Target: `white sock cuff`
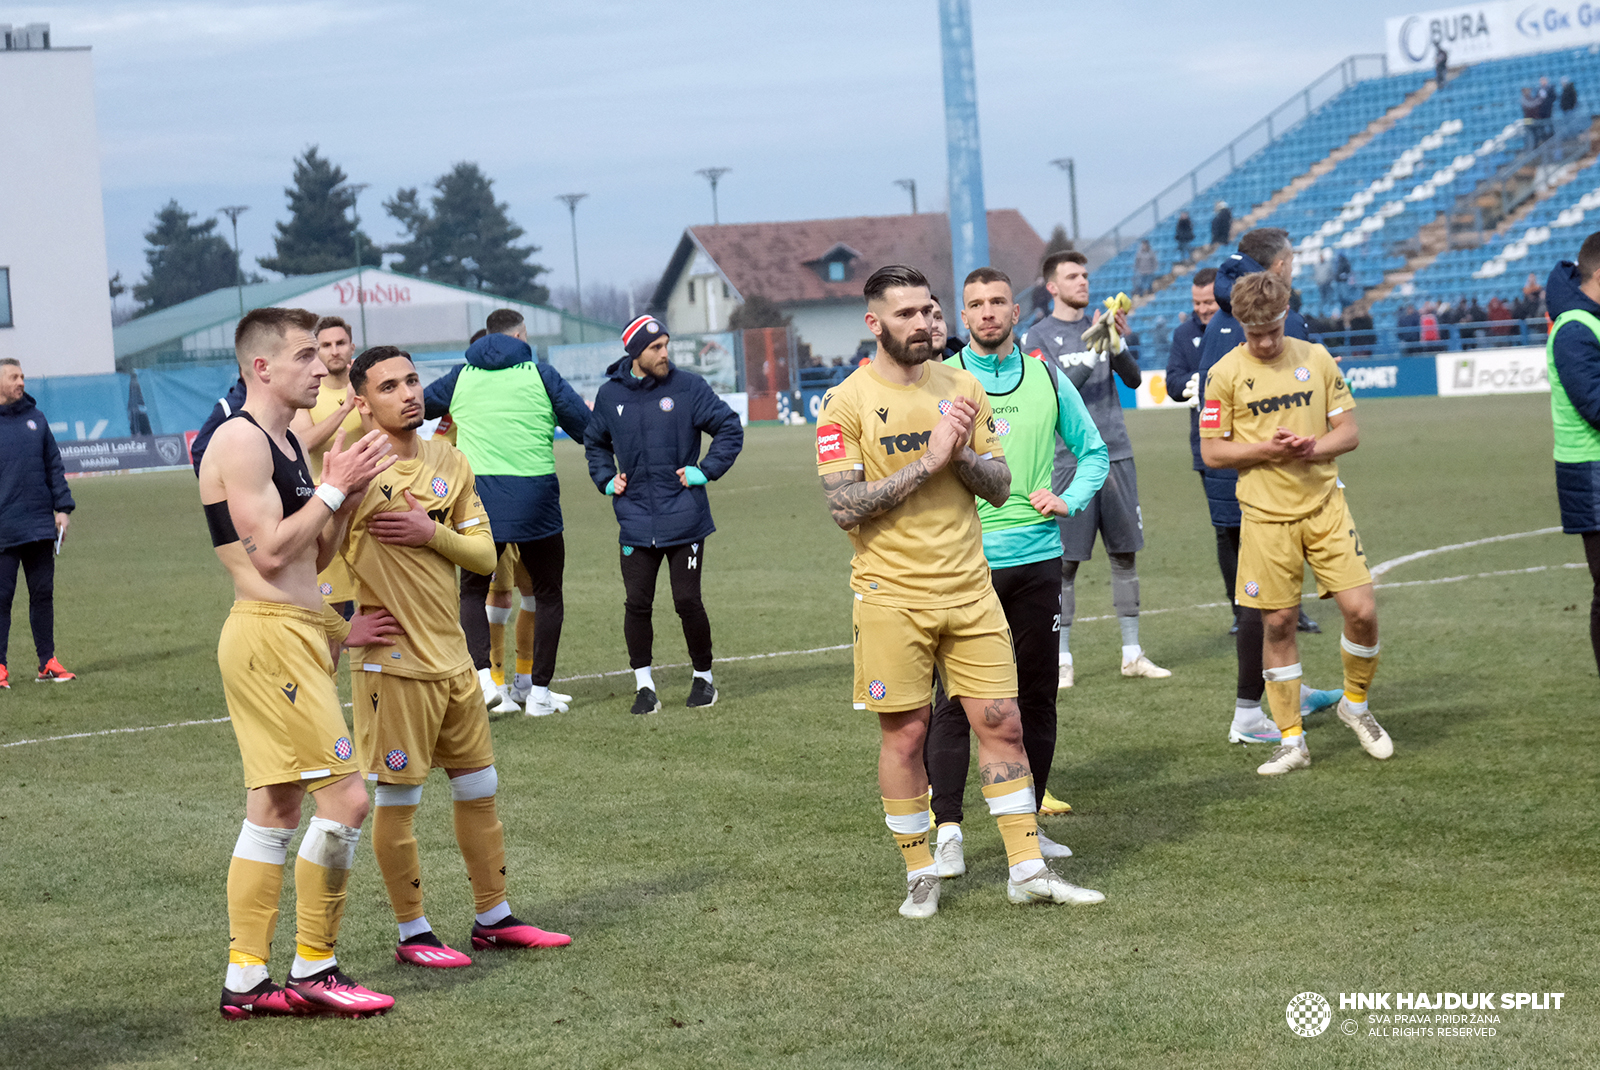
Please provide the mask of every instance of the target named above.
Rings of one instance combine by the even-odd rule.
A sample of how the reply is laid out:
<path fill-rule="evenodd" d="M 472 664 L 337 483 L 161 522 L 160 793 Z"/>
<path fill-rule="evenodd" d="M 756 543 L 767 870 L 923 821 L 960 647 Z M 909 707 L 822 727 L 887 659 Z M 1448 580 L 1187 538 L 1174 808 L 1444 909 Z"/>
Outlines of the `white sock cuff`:
<path fill-rule="evenodd" d="M 713 674 L 711 670 L 702 671 L 696 670 L 692 673 L 692 677 L 703 679 L 709 683 L 713 683 Z"/>
<path fill-rule="evenodd" d="M 1352 655 L 1360 657 L 1376 657 L 1379 653 L 1382 644 L 1375 644 L 1369 647 L 1360 645 L 1353 642 L 1346 636 L 1341 633 L 1341 648 Z"/>
<path fill-rule="evenodd" d="M 636 690 L 646 688 L 655 689 L 653 678 L 652 670 L 650 666 L 634 669 Z"/>
<path fill-rule="evenodd" d="M 886 824 L 892 832 L 902 835 L 909 835 L 928 832 L 931 827 L 927 810 L 922 810 L 915 814 L 903 815 L 886 815 Z"/>
<path fill-rule="evenodd" d="M 1269 683 L 1276 682 L 1282 683 L 1295 681 L 1301 679 L 1303 672 L 1301 663 L 1295 663 L 1290 665 L 1276 668 L 1263 668 L 1263 680 Z"/>
<path fill-rule="evenodd" d="M 243 825 L 233 853 L 235 857 L 267 864 L 281 866 L 286 862 L 288 845 L 296 829 L 283 829 L 258 826 L 246 820 Z"/>
<path fill-rule="evenodd" d="M 519 608 L 519 612 L 533 616 L 536 612 L 536 605 L 531 597 L 522 601 Z"/>
<path fill-rule="evenodd" d="M 312 817 L 308 831 L 302 840 L 298 854 L 300 858 L 329 869 L 351 869 L 362 830 L 320 817 Z"/>
<path fill-rule="evenodd" d="M 493 906 L 487 911 L 475 914 L 475 919 L 478 924 L 487 926 L 497 924 L 512 914 L 507 900 L 503 899 L 499 903 Z"/>
<path fill-rule="evenodd" d="M 1003 796 L 991 797 L 986 798 L 991 816 L 1022 814 L 1033 814 L 1037 810 L 1033 789 L 1029 786 Z"/>
<path fill-rule="evenodd" d="M 451 796 L 454 801 L 466 801 L 490 797 L 496 794 L 498 781 L 496 768 L 492 765 L 484 769 L 450 779 Z"/>
<path fill-rule="evenodd" d="M 504 625 L 509 621 L 512 611 L 511 607 L 485 606 L 485 612 L 489 623 Z"/>
<path fill-rule="evenodd" d="M 938 828 L 936 842 L 941 845 L 951 840 L 963 841 L 964 837 L 959 824 L 945 824 Z"/>
<path fill-rule="evenodd" d="M 374 802 L 376 806 L 418 806 L 422 800 L 423 784 L 379 784 L 374 788 Z"/>

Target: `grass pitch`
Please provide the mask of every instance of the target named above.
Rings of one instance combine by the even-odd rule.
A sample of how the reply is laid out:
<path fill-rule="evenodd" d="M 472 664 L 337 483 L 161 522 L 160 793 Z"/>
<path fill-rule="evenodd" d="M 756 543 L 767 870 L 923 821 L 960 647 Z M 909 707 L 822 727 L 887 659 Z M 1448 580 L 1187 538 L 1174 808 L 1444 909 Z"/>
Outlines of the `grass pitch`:
<path fill-rule="evenodd" d="M 718 663 L 719 705 L 685 711 L 688 668 L 657 670 L 665 712 L 634 719 L 626 669 L 614 523 L 570 443 L 558 449 L 568 533 L 567 621 L 558 671 L 576 698 L 570 715 L 494 722 L 514 909 L 527 920 L 575 935 L 561 952 L 480 955 L 471 969 L 435 973 L 392 962 L 393 922 L 370 847 L 361 847 L 339 951 L 349 973 L 399 1000 L 386 1019 L 222 1022 L 214 1009 L 227 949 L 223 876 L 243 811 L 238 755 L 227 723 L 50 739 L 224 716 L 214 649 L 231 592 L 210 550 L 191 476 L 172 474 L 76 481 L 79 510 L 57 572 L 58 649 L 79 683 L 36 687 L 22 599 L 10 633 L 14 689 L 0 693 L 0 744 L 0 772 L 0 1065 L 33 1067 L 282 1066 L 482 1067 L 1531 1067 L 1600 1065 L 1596 937 L 1596 760 L 1587 734 L 1598 695 L 1586 630 L 1588 580 L 1576 539 L 1549 534 L 1442 553 L 1393 569 L 1378 597 L 1384 652 L 1372 706 L 1397 743 L 1393 760 L 1374 763 L 1328 714 L 1311 721 L 1312 770 L 1272 781 L 1254 775 L 1267 750 L 1225 745 L 1235 668 L 1225 609 L 1191 609 L 1223 595 L 1181 413 L 1131 413 L 1149 548 L 1140 555 L 1146 650 L 1175 674 L 1167 682 L 1121 679 L 1104 556 L 1079 572 L 1081 622 L 1073 631 L 1079 686 L 1062 694 L 1054 789 L 1078 811 L 1044 826 L 1077 852 L 1062 871 L 1109 896 L 1099 908 L 1015 908 L 1004 903 L 1002 845 L 974 787 L 968 789 L 968 876 L 948 882 L 935 920 L 900 920 L 903 870 L 877 804 L 875 721 L 850 709 L 848 650 Z M 1372 562 L 1428 548 L 1557 525 L 1545 398 L 1515 398 L 1381 400 L 1362 405 L 1363 447 L 1340 466 Z M 722 659 L 848 643 L 848 546 L 823 509 L 807 429 L 760 427 L 711 498 L 720 529 L 707 545 L 705 593 Z M 1492 1037 L 1399 1037 L 1338 1004 L 1339 992 L 1565 992 L 1561 1010 L 1498 1011 Z M 430 917 L 445 940 L 465 949 L 471 906 L 441 775 L 430 780 L 418 821 Z M 1301 642 L 1308 683 L 1330 687 L 1339 675 L 1337 612 L 1320 602 L 1308 607 L 1326 631 Z M 1302 990 L 1333 1001 L 1333 1028 L 1313 1039 L 1292 1034 L 1283 1009 Z M 664 577 L 656 612 L 658 664 L 686 660 Z M 292 950 L 292 873 L 273 968 L 280 980 Z"/>

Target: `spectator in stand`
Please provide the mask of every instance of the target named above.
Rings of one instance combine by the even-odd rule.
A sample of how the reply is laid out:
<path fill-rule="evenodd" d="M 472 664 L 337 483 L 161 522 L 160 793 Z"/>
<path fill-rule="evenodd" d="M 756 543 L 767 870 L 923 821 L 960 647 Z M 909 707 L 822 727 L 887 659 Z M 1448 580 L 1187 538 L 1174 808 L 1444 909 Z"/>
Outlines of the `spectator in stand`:
<path fill-rule="evenodd" d="M 1219 200 L 1215 206 L 1215 213 L 1211 222 L 1211 243 L 1219 245 L 1227 245 L 1231 243 L 1232 215 L 1227 202 Z"/>
<path fill-rule="evenodd" d="M 1488 315 L 1475 294 L 1469 301 L 1464 300 L 1465 307 L 1462 319 L 1464 325 L 1464 336 L 1472 339 L 1476 339 L 1486 336 L 1485 324 Z M 1477 342 L 1467 344 L 1466 348 L 1477 348 Z"/>
<path fill-rule="evenodd" d="M 0 360 L 0 473 L 0 637 L 0 688 L 11 687 L 6 665 L 12 605 L 20 566 L 29 588 L 29 617 L 38 663 L 36 682 L 67 682 L 76 678 L 55 657 L 53 622 L 54 557 L 67 530 L 75 504 L 67 485 L 60 453 L 47 420 L 25 389 L 24 373 L 17 359 Z"/>
<path fill-rule="evenodd" d="M 1542 143 L 1553 135 L 1553 124 L 1551 120 L 1556 101 L 1556 93 L 1550 85 L 1548 77 L 1541 77 L 1538 90 L 1535 96 L 1538 106 L 1538 143 Z"/>
<path fill-rule="evenodd" d="M 1464 319 L 1465 299 L 1463 298 L 1458 304 L 1452 304 L 1445 302 L 1441 303 L 1437 314 L 1440 327 L 1448 327 L 1458 324 Z M 1442 336 L 1449 337 L 1450 331 L 1441 331 Z"/>
<path fill-rule="evenodd" d="M 1570 78 L 1563 77 L 1559 97 L 1559 104 L 1564 116 L 1576 109 L 1578 102 L 1578 94 L 1575 84 Z"/>
<path fill-rule="evenodd" d="M 1538 133 L 1540 102 L 1531 88 L 1525 86 L 1522 90 L 1522 98 L 1520 103 L 1525 130 L 1525 149 L 1532 149 L 1539 143 Z"/>
<path fill-rule="evenodd" d="M 1487 318 L 1490 324 L 1489 333 L 1492 337 L 1503 337 L 1512 334 L 1514 329 L 1510 322 L 1513 318 L 1512 309 L 1497 295 L 1490 300 L 1487 310 Z"/>
<path fill-rule="evenodd" d="M 1420 315 L 1415 305 L 1409 303 L 1400 309 L 1396 321 L 1400 341 L 1404 344 L 1403 352 L 1409 355 L 1415 352 L 1414 344 L 1419 341 L 1419 335 Z"/>
<path fill-rule="evenodd" d="M 1188 261 L 1190 254 L 1189 250 L 1194 241 L 1195 234 L 1191 218 L 1186 211 L 1180 211 L 1176 224 L 1174 237 L 1182 259 Z"/>
<path fill-rule="evenodd" d="M 1425 301 L 1419 310 L 1420 338 L 1424 344 L 1423 349 L 1428 352 L 1437 352 L 1443 348 L 1438 345 L 1441 336 L 1436 303 L 1432 301 Z"/>
<path fill-rule="evenodd" d="M 1312 271 L 1313 281 L 1317 287 L 1320 307 L 1319 315 L 1328 315 L 1330 307 L 1335 307 L 1337 298 L 1335 273 L 1336 269 L 1332 250 L 1324 247 L 1319 252 Z"/>
<path fill-rule="evenodd" d="M 1153 280 L 1158 270 L 1158 262 L 1155 251 L 1147 239 L 1140 241 L 1134 260 L 1134 291 L 1135 297 L 1150 292 Z"/>
<path fill-rule="evenodd" d="M 1436 87 L 1442 89 L 1446 80 L 1448 64 L 1448 54 L 1436 40 L 1435 45 L 1435 61 Z"/>
<path fill-rule="evenodd" d="M 1521 296 L 1514 304 L 1512 308 L 1513 319 L 1521 321 L 1535 320 L 1544 318 L 1545 314 L 1544 292 L 1534 273 L 1530 272 Z"/>

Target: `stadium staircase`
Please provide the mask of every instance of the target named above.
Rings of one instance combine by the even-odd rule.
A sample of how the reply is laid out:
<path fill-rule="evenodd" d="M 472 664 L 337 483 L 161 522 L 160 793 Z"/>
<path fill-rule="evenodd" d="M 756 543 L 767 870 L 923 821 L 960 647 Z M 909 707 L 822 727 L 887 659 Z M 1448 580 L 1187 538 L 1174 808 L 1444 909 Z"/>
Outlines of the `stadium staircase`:
<path fill-rule="evenodd" d="M 1386 131 L 1434 93 L 1439 86 L 1430 79 L 1303 172 L 1296 176 L 1245 215 L 1234 219 L 1230 234 L 1230 243 L 1278 209 L 1294 199 L 1317 180 L 1380 134 Z M 1153 301 L 1159 293 L 1174 283 L 1187 278 L 1222 248 L 1215 242 L 1191 251 L 1189 258 L 1173 263 L 1168 271 L 1155 280 L 1149 293 L 1133 298 L 1135 311 Z M 1459 75 L 1458 71 L 1447 76 L 1447 81 Z M 1209 223 L 1201 222 L 1202 229 L 1208 229 Z"/>

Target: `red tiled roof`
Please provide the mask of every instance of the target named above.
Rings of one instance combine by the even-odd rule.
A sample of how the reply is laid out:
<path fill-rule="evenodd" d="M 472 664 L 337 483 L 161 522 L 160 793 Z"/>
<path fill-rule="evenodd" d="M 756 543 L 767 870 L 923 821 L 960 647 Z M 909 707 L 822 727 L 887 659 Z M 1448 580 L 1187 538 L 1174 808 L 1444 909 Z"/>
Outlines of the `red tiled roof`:
<path fill-rule="evenodd" d="M 691 233 L 743 298 L 758 294 L 780 304 L 836 300 L 861 300 L 862 285 L 870 273 L 885 264 L 904 263 L 923 271 L 936 293 L 948 303 L 953 292 L 949 223 L 944 212 L 907 215 L 692 227 Z M 1010 275 L 1017 290 L 1032 284 L 1046 244 L 1016 209 L 1003 209 L 987 211 L 990 263 Z M 829 282 L 808 265 L 841 244 L 860 253 L 862 259 L 852 264 L 847 281 Z"/>

